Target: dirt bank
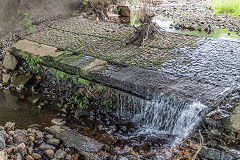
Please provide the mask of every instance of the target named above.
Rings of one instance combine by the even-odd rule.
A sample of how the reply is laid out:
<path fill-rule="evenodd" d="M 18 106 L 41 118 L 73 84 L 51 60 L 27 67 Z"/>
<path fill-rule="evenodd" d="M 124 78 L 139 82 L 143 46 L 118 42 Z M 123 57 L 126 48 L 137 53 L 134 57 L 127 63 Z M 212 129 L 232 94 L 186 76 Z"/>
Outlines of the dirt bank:
<path fill-rule="evenodd" d="M 21 34 L 26 34 L 27 32 L 23 33 L 24 29 L 24 21 L 25 15 L 24 17 L 24 12 L 26 13 L 27 12 L 32 14 L 32 16 L 31 20 L 33 24 L 40 24 L 41 22 L 50 21 L 54 20 L 67 18 L 77 14 L 79 11 L 81 5 L 81 1 L 79 0 L 37 0 L 39 1 L 33 0 L 0 0 L 0 38 L 2 42 L 5 45 L 10 40 L 15 38 Z"/>

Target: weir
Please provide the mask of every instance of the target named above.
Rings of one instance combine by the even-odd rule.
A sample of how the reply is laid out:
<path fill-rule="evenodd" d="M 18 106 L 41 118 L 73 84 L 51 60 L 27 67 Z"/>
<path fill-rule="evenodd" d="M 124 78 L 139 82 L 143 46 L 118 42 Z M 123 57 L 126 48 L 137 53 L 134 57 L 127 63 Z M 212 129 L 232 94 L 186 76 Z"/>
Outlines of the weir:
<path fill-rule="evenodd" d="M 118 115 L 123 119 L 127 119 L 133 123 L 138 126 L 135 132 L 131 136 L 151 135 L 152 136 L 171 135 L 171 137 L 174 137 L 170 143 L 173 144 L 179 143 L 180 141 L 188 135 L 199 122 L 204 114 L 208 107 L 196 101 L 189 101 L 182 99 L 162 94 L 154 93 L 152 100 L 146 100 L 131 96 L 124 93 L 119 93 L 119 108 Z"/>

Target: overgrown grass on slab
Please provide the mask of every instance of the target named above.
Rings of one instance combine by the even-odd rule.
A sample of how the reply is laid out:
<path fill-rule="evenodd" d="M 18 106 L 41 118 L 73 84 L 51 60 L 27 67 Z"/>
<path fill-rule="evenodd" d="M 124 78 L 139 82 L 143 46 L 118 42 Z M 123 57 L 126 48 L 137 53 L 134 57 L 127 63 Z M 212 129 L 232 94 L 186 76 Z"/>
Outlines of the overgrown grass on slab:
<path fill-rule="evenodd" d="M 219 13 L 230 13 L 232 15 L 236 16 L 240 16 L 240 0 L 212 0 L 212 2 L 211 6 L 214 10 L 214 12 Z"/>

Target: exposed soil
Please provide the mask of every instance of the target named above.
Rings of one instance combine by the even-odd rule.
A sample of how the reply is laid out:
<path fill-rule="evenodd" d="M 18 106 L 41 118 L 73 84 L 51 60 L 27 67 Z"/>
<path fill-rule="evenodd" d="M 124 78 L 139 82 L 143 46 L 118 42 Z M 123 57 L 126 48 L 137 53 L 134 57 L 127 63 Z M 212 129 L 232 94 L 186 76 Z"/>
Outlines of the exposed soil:
<path fill-rule="evenodd" d="M 0 37 L 1 41 L 4 45 L 8 45 L 8 42 L 15 39 L 19 38 L 20 35 L 23 35 L 29 33 L 25 30 L 24 25 L 25 24 L 24 19 L 25 19 L 24 12 L 26 13 L 27 12 L 32 14 L 32 16 L 31 20 L 33 25 L 37 25 L 43 22 L 56 20 L 68 18 L 78 14 L 81 7 L 81 1 L 79 0 L 36 0 L 0 0 Z"/>

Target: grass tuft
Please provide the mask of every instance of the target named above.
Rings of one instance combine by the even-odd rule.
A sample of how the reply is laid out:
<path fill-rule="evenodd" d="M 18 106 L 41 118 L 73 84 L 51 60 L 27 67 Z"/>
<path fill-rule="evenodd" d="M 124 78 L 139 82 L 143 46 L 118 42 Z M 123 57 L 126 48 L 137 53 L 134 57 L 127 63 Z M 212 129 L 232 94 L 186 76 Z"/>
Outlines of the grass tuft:
<path fill-rule="evenodd" d="M 230 13 L 232 15 L 236 16 L 240 16 L 240 0 L 213 0 L 211 6 L 214 10 L 215 13 Z"/>

